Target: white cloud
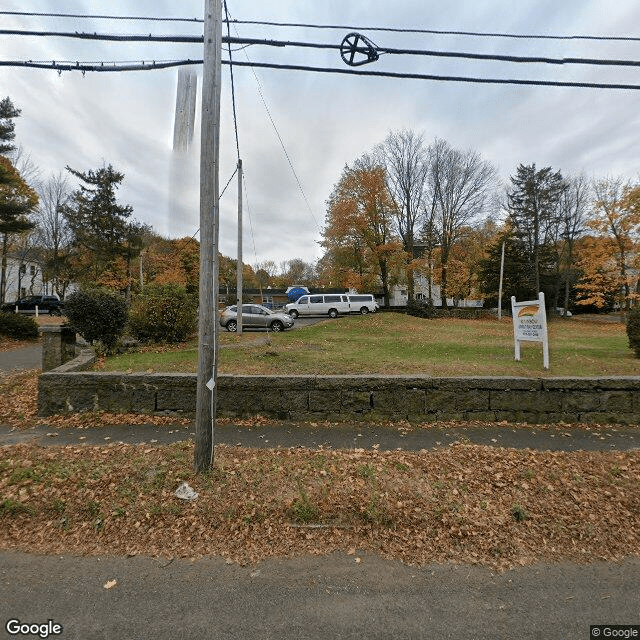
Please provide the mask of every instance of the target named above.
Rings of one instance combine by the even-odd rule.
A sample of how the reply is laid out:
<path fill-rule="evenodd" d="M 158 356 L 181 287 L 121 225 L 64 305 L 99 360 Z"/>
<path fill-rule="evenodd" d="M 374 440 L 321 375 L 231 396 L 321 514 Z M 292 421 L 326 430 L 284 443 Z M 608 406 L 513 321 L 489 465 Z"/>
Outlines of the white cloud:
<path fill-rule="evenodd" d="M 409 128 L 424 132 L 427 139 L 441 136 L 457 147 L 474 147 L 498 166 L 505 180 L 520 162 L 552 166 L 568 173 L 639 175 L 637 155 L 639 123 L 636 92 L 484 85 L 352 77 L 269 70 L 257 71 L 263 94 L 311 206 L 310 214 L 261 100 L 251 69 L 235 68 L 241 154 L 246 169 L 248 200 L 245 207 L 245 261 L 299 257 L 310 261 L 320 256 L 319 229 L 324 222 L 325 202 L 344 165 L 371 149 L 393 129 Z M 45 173 L 61 171 L 66 164 L 83 171 L 109 162 L 126 174 L 120 198 L 134 207 L 134 217 L 154 226 L 159 232 L 177 236 L 192 235 L 199 225 L 198 143 L 190 159 L 176 162 L 171 150 L 177 71 L 82 75 L 0 67 L 0 94 L 9 95 L 24 114 L 17 124 L 17 138 Z M 640 7 L 630 0 L 611 2 L 576 0 L 523 3 L 501 0 L 488 3 L 463 0 L 429 4 L 415 0 L 302 3 L 292 0 L 261 3 L 237 0 L 228 2 L 233 18 L 332 24 L 529 33 L 626 35 L 640 19 Z M 625 43 L 583 41 L 515 40 L 370 32 L 369 37 L 381 46 L 554 56 L 633 58 L 637 49 Z M 518 65 L 385 55 L 373 68 L 457 76 L 535 78 L 639 84 L 637 71 L 572 66 Z M 64 39 L 0 37 L 0 59 L 120 60 L 200 57 L 199 45 L 111 44 Z M 0 16 L 4 28 L 51 29 L 110 32 L 199 33 L 201 24 L 86 21 Z M 100 13 L 200 17 L 203 2 L 191 0 L 175 3 L 142 0 L 132 3 L 116 0 Z M 314 52 L 303 49 L 250 47 L 246 53 L 254 60 L 342 67 L 337 52 Z M 228 69 L 224 67 L 220 179 L 222 187 L 234 170 L 236 156 L 231 114 Z M 339 43 L 346 32 L 246 26 L 237 26 L 244 36 Z M 221 202 L 221 251 L 235 254 L 236 212 L 235 180 Z M 96 4 L 79 0 L 32 0 L 28 10 L 96 14 Z M 10 0 L 7 10 L 25 10 L 21 2 Z M 249 209 L 254 235 L 249 234 Z"/>

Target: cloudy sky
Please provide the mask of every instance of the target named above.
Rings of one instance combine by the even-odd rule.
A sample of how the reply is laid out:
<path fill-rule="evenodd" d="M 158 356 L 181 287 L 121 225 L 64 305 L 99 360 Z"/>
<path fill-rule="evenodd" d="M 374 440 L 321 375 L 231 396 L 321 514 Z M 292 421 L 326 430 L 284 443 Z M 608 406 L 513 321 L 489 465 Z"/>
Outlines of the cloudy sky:
<path fill-rule="evenodd" d="M 292 71 L 235 69 L 240 151 L 246 173 L 245 263 L 298 258 L 313 262 L 322 254 L 318 242 L 324 219 L 326 201 L 343 168 L 395 130 L 410 129 L 423 133 L 427 141 L 439 136 L 458 148 L 474 148 L 496 165 L 505 182 L 519 163 L 551 166 L 567 175 L 583 173 L 589 176 L 623 175 L 636 180 L 640 172 L 638 155 L 640 127 L 639 91 L 491 85 L 317 74 Z M 198 228 L 198 133 L 189 157 L 177 157 L 172 151 L 177 69 L 120 73 L 81 73 L 0 67 L 0 98 L 8 95 L 23 113 L 16 126 L 17 139 L 45 177 L 70 167 L 84 171 L 110 163 L 126 175 L 119 197 L 134 208 L 134 216 L 168 237 L 192 236 Z M 227 0 L 230 13 L 234 19 L 370 27 L 560 35 L 639 36 L 640 5 L 633 0 L 485 0 L 428 1 L 326 0 L 320 2 Z M 394 33 L 360 30 L 380 47 L 535 56 L 640 60 L 640 42 L 520 39 Z M 388 55 L 362 69 L 440 75 L 611 83 L 640 84 L 640 69 L 574 65 L 516 64 Z M 128 61 L 202 58 L 201 44 L 118 43 L 0 35 L 0 60 Z M 1 11 L 202 18 L 203 1 L 124 0 L 3 0 Z M 0 15 L 0 29 L 201 35 L 202 23 L 122 21 Z M 336 51 L 254 46 L 234 53 L 235 59 L 327 67 L 346 68 Z M 339 44 L 349 30 L 237 25 L 236 36 Z M 224 185 L 235 169 L 236 158 L 228 67 L 223 67 L 220 185 Z M 237 206 L 235 181 L 221 201 L 221 251 L 235 256 Z M 274 123 L 306 197 L 306 201 L 284 153 Z"/>

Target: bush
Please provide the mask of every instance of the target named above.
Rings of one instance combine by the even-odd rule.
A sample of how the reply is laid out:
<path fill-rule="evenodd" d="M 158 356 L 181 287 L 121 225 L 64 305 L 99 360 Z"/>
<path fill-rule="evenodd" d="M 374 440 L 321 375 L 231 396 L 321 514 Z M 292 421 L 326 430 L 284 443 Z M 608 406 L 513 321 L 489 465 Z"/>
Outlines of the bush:
<path fill-rule="evenodd" d="M 432 300 L 409 300 L 407 304 L 407 309 L 406 313 L 411 316 L 430 319 L 451 318 L 473 319 L 491 317 L 495 315 L 492 311 L 479 307 L 449 307 L 446 309 L 434 306 Z"/>
<path fill-rule="evenodd" d="M 133 301 L 130 314 L 129 326 L 132 333 L 136 338 L 142 341 L 163 342 L 175 343 L 184 341 L 195 332 L 197 324 L 197 299 L 186 292 L 184 288 L 174 284 L 148 285 Z"/>
<path fill-rule="evenodd" d="M 0 312 L 0 335 L 20 340 L 33 340 L 37 339 L 39 335 L 37 323 L 33 318 L 15 313 L 10 313 Z"/>
<path fill-rule="evenodd" d="M 70 323 L 81 336 L 90 343 L 98 341 L 102 343 L 111 352 L 122 335 L 128 319 L 128 311 L 126 302 L 123 297 L 110 291 L 102 289 L 86 289 L 73 293 L 65 299 L 65 313 Z"/>
<path fill-rule="evenodd" d="M 626 329 L 629 342 L 629 346 L 634 352 L 636 358 L 640 358 L 640 305 L 636 305 L 628 312 L 627 317 Z"/>

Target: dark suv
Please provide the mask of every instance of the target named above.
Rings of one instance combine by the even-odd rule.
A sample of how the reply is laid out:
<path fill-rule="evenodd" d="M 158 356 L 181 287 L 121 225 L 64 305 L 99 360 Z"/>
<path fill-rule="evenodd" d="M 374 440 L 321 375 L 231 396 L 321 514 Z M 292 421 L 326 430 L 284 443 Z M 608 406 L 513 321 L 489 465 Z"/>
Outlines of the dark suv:
<path fill-rule="evenodd" d="M 3 312 L 12 312 L 16 310 L 23 312 L 35 311 L 37 305 L 39 312 L 47 312 L 51 315 L 62 315 L 63 304 L 56 296 L 37 295 L 33 295 L 21 299 L 11 303 L 5 303 L 0 308 Z"/>

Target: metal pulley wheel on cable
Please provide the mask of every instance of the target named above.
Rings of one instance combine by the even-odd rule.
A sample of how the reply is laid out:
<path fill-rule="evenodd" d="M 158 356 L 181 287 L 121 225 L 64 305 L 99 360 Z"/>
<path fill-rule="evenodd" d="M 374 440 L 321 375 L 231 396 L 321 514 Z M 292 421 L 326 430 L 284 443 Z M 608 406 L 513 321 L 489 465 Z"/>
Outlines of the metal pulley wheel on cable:
<path fill-rule="evenodd" d="M 341 57 L 346 64 L 350 66 L 359 66 L 377 61 L 379 58 L 377 47 L 373 42 L 364 36 L 356 32 L 352 32 L 345 37 L 342 42 L 340 48 Z"/>

